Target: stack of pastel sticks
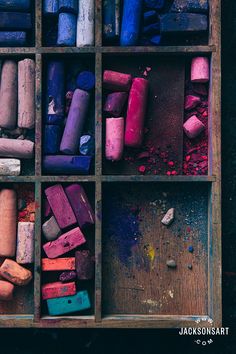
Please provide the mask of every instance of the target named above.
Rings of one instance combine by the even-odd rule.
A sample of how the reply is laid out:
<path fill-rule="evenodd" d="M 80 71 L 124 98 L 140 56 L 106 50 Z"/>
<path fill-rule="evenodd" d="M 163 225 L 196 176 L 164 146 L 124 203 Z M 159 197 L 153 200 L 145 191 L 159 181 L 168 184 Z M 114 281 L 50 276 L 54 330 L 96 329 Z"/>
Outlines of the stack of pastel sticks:
<path fill-rule="evenodd" d="M 94 0 L 44 0 L 43 9 L 47 29 L 45 33 L 45 38 L 46 44 L 61 46 L 78 46 L 76 47 L 94 45 L 94 28 L 95 6 Z M 56 21 L 56 35 L 50 36 L 54 31 L 52 26 Z"/>
<path fill-rule="evenodd" d="M 2 65 L 0 91 L 0 175 L 19 175 L 21 171 L 21 159 L 32 159 L 34 154 L 34 131 L 33 129 L 35 125 L 35 63 L 33 59 L 25 59 L 17 61 L 11 60 L 5 60 Z"/>
<path fill-rule="evenodd" d="M 88 174 L 90 171 L 91 163 L 94 153 L 94 137 L 86 131 L 86 135 L 83 135 L 86 121 L 88 117 L 89 108 L 91 101 L 91 92 L 94 88 L 95 84 L 95 75 L 89 71 L 79 71 L 75 78 L 66 85 L 66 75 L 64 62 L 60 61 L 50 61 L 47 66 L 47 88 L 46 107 L 44 131 L 44 151 L 43 168 L 46 173 L 55 174 L 64 174 L 68 175 L 79 174 Z"/>
<path fill-rule="evenodd" d="M 0 0 L 0 46 L 23 46 L 31 44 L 30 41 L 30 37 L 33 29 L 31 11 L 31 0 Z"/>
<path fill-rule="evenodd" d="M 148 45 L 159 45 L 165 43 L 166 40 L 172 40 L 179 36 L 185 37 L 187 39 L 192 36 L 206 35 L 208 28 L 208 0 L 123 0 L 109 0 L 111 1 L 103 0 L 103 37 L 106 44 L 119 44 L 123 46 Z"/>
<path fill-rule="evenodd" d="M 17 196 L 16 190 L 9 188 L 0 189 L 0 256 L 2 260 L 0 268 L 0 301 L 12 301 L 14 297 L 14 292 L 15 286 L 26 286 L 32 279 L 32 272 L 27 267 L 34 262 L 34 222 L 17 222 L 17 204 L 19 206 L 20 199 Z"/>
<path fill-rule="evenodd" d="M 44 216 L 45 220 L 42 226 L 42 230 L 46 243 L 42 246 L 46 256 L 42 260 L 42 270 L 46 278 L 50 271 L 50 279 L 55 281 L 44 282 L 42 289 L 42 299 L 46 300 L 48 311 L 50 315 L 61 315 L 89 309 L 91 306 L 91 302 L 88 290 L 87 291 L 88 281 L 94 280 L 94 268 L 95 260 L 91 250 L 88 245 L 85 236 L 89 227 L 95 223 L 95 218 L 94 213 L 86 194 L 82 186 L 78 184 L 72 184 L 64 187 L 60 184 L 45 188 L 46 199 L 44 205 Z"/>

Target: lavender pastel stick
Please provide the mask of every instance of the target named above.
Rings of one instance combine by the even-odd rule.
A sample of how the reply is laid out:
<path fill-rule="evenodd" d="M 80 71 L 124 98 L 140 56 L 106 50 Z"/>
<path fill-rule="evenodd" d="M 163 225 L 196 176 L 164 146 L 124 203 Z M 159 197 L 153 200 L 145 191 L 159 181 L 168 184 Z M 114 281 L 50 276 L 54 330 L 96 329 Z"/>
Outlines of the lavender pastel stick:
<path fill-rule="evenodd" d="M 48 63 L 47 80 L 47 99 L 46 101 L 47 107 L 46 124 L 62 124 L 64 120 L 64 104 L 65 96 L 64 98 L 65 90 L 65 77 L 64 66 L 63 62 L 59 61 L 52 61 Z"/>
<path fill-rule="evenodd" d="M 74 175 L 81 174 L 86 175 L 89 173 L 92 157 L 90 156 L 68 156 L 58 155 L 50 156 L 50 155 L 44 157 L 43 162 L 44 171 L 47 173 L 65 175 Z"/>
<path fill-rule="evenodd" d="M 128 97 L 128 93 L 126 92 L 115 92 L 108 95 L 104 106 L 104 111 L 110 114 L 114 117 L 120 117 L 121 113 L 122 113 L 123 109 Z"/>
<path fill-rule="evenodd" d="M 59 152 L 60 143 L 62 132 L 61 126 L 55 125 L 47 125 L 45 126 L 44 135 L 44 154 L 55 154 Z"/>
<path fill-rule="evenodd" d="M 80 138 L 82 134 L 85 120 L 88 109 L 89 104 L 89 100 L 90 94 L 85 91 L 78 89 L 76 89 L 73 96 L 72 101 L 70 108 L 69 113 L 64 131 L 60 147 L 60 151 L 65 154 L 69 154 L 72 155 L 77 153 L 79 148 Z"/>

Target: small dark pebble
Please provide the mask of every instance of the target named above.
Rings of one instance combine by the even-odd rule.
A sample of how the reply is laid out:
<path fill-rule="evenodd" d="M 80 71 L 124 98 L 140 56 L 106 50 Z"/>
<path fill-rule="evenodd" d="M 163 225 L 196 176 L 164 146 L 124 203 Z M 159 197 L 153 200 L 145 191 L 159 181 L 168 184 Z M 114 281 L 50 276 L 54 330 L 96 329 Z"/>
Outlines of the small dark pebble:
<path fill-rule="evenodd" d="M 166 264 L 169 268 L 173 268 L 173 269 L 177 267 L 176 262 L 173 260 L 168 260 L 166 263 Z"/>
<path fill-rule="evenodd" d="M 194 249 L 193 246 L 189 246 L 188 249 L 189 252 L 192 253 L 193 253 Z"/>
<path fill-rule="evenodd" d="M 75 280 L 77 276 L 77 273 L 74 271 L 66 271 L 64 272 L 60 275 L 59 280 L 63 283 L 69 282 Z"/>
<path fill-rule="evenodd" d="M 189 271 L 190 270 L 192 270 L 192 265 L 190 263 L 188 266 Z"/>

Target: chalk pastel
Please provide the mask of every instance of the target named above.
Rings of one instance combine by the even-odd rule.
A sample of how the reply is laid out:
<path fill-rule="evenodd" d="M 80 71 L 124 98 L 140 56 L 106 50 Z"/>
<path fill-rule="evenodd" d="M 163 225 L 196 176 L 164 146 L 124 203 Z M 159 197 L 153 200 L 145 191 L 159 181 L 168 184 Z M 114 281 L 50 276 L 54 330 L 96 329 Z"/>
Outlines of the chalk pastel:
<path fill-rule="evenodd" d="M 77 87 L 82 90 L 88 91 L 92 90 L 95 86 L 95 74 L 90 71 L 84 71 L 78 74 L 76 81 L 77 85 Z"/>
<path fill-rule="evenodd" d="M 58 30 L 57 45 L 62 46 L 75 46 L 76 38 L 76 17 L 74 14 L 70 13 L 60 13 L 59 15 L 58 26 Z"/>
<path fill-rule="evenodd" d="M 5 157 L 9 157 L 26 159 L 30 159 L 33 157 L 34 149 L 34 144 L 32 141 L 28 140 L 21 140 L 5 138 L 0 138 L 0 156 Z"/>
<path fill-rule="evenodd" d="M 124 0 L 122 21 L 121 34 L 120 42 L 121 46 L 133 46 L 137 44 L 139 36 L 141 20 L 142 10 L 142 0 Z"/>
<path fill-rule="evenodd" d="M 0 10 L 17 11 L 25 11 L 30 9 L 30 7 L 31 1 L 29 0 L 0 0 Z"/>
<path fill-rule="evenodd" d="M 59 11 L 62 12 L 68 13 L 69 12 L 76 14 L 77 14 L 78 10 L 78 0 L 59 0 Z"/>
<path fill-rule="evenodd" d="M 29 264 L 34 262 L 34 238 L 35 224 L 32 222 L 18 222 L 17 239 L 16 261 L 20 264 Z"/>
<path fill-rule="evenodd" d="M 210 72 L 209 67 L 209 59 L 206 57 L 195 57 L 197 58 L 193 58 L 191 64 L 191 81 L 194 83 L 205 83 L 209 81 L 209 76 Z"/>
<path fill-rule="evenodd" d="M 9 282 L 2 280 L 0 280 L 0 301 L 11 301 L 13 298 L 14 285 Z"/>
<path fill-rule="evenodd" d="M 105 89 L 113 91 L 125 91 L 125 92 L 129 91 L 132 83 L 132 76 L 129 74 L 122 73 L 114 71 L 109 70 L 105 70 L 103 76 L 103 84 Z"/>
<path fill-rule="evenodd" d="M 206 32 L 208 28 L 208 19 L 206 15 L 190 13 L 166 13 L 168 14 L 161 15 L 160 18 L 160 27 L 161 33 L 165 34 L 178 33 L 191 33 L 189 34 L 196 32 Z"/>
<path fill-rule="evenodd" d="M 205 128 L 204 124 L 197 118 L 198 117 L 194 115 L 188 119 L 184 124 L 183 126 L 185 134 L 191 139 L 195 138 L 202 133 L 202 132 Z"/>
<path fill-rule="evenodd" d="M 144 37 L 145 36 L 151 36 L 159 33 L 160 31 L 160 24 L 159 22 L 155 22 L 157 23 L 150 24 L 144 27 L 142 32 L 143 32 Z"/>
<path fill-rule="evenodd" d="M 19 286 L 23 286 L 28 284 L 31 280 L 32 279 L 32 275 L 31 271 L 23 267 L 14 261 L 9 259 L 5 259 L 0 268 L 0 276 L 12 283 Z"/>
<path fill-rule="evenodd" d="M 157 14 L 155 10 L 151 10 L 146 12 L 145 12 L 143 16 L 143 21 L 145 26 L 146 26 L 152 23 L 155 23 L 157 19 Z"/>
<path fill-rule="evenodd" d="M 79 3 L 79 11 L 77 21 L 77 38 L 76 43 L 77 47 L 90 45 L 91 46 L 95 45 L 94 44 L 94 35 L 95 13 L 95 0 L 80 0 Z"/>
<path fill-rule="evenodd" d="M 83 234 L 78 226 L 59 237 L 57 240 L 44 244 L 43 248 L 48 258 L 56 258 L 68 252 L 85 243 L 86 241 Z"/>
<path fill-rule="evenodd" d="M 76 280 L 77 276 L 77 273 L 74 271 L 65 271 L 59 276 L 59 280 L 63 283 L 65 283 Z"/>
<path fill-rule="evenodd" d="M 59 258 L 55 259 L 43 258 L 42 261 L 42 271 L 62 271 L 67 270 L 72 271 L 70 270 L 75 270 L 75 258 L 73 257 L 69 257 L 67 258 Z"/>
<path fill-rule="evenodd" d="M 65 192 L 71 205 L 76 217 L 78 223 L 80 227 L 81 228 L 95 223 L 95 217 L 94 212 L 91 206 L 83 187 L 81 185 L 74 183 L 65 188 Z"/>
<path fill-rule="evenodd" d="M 0 45 L 3 46 L 11 46 L 9 47 L 16 46 L 23 46 L 27 44 L 26 32 L 22 31 L 0 31 Z"/>
<path fill-rule="evenodd" d="M 55 154 L 59 152 L 59 148 L 62 134 L 62 127 L 58 125 L 45 125 L 44 132 L 44 154 Z"/>
<path fill-rule="evenodd" d="M 92 157 L 90 156 L 70 156 L 57 155 L 53 156 L 45 156 L 43 160 L 43 163 L 44 171 L 48 173 L 71 175 L 75 175 L 79 174 L 86 175 L 89 173 Z"/>
<path fill-rule="evenodd" d="M 54 16 L 58 14 L 59 6 L 59 0 L 44 0 L 43 5 L 43 11 L 44 15 L 54 15 Z"/>
<path fill-rule="evenodd" d="M 78 279 L 83 280 L 88 280 L 93 279 L 94 275 L 95 261 L 94 257 L 89 250 L 84 250 L 82 251 L 77 251 L 75 254 L 75 258 L 76 270 Z"/>
<path fill-rule="evenodd" d="M 122 157 L 124 146 L 124 120 L 123 116 L 118 118 L 107 118 L 106 121 L 106 145 L 105 149 L 106 159 L 113 161 L 119 161 Z"/>
<path fill-rule="evenodd" d="M 45 300 L 55 298 L 59 298 L 67 296 L 71 296 L 76 294 L 76 286 L 75 282 L 66 283 L 62 284 L 61 282 L 52 282 L 54 283 L 50 283 L 42 285 L 42 299 Z"/>
<path fill-rule="evenodd" d="M 62 186 L 63 185 L 58 184 L 47 188 L 45 191 L 46 196 L 51 207 L 53 213 L 55 217 L 60 228 L 65 228 L 73 225 L 76 223 L 76 219 L 67 197 Z"/>
<path fill-rule="evenodd" d="M 4 29 L 6 30 L 10 29 L 19 30 L 26 30 L 31 28 L 32 26 L 31 18 L 31 14 L 27 13 L 7 12 L 0 12 L 0 29 Z"/>
<path fill-rule="evenodd" d="M 47 300 L 47 304 L 49 313 L 49 315 L 53 316 L 62 315 L 70 313 L 82 311 L 90 308 L 91 306 L 88 293 L 87 291 L 81 291 L 76 294 L 77 295 L 60 298 Z"/>
<path fill-rule="evenodd" d="M 121 114 L 124 108 L 124 106 L 128 98 L 128 93 L 126 92 L 115 92 L 108 95 L 104 106 L 104 111 L 108 113 L 113 117 L 119 117 Z"/>
<path fill-rule="evenodd" d="M 54 216 L 53 215 L 50 219 L 45 222 L 42 226 L 42 230 L 45 237 L 48 241 L 52 241 L 58 238 L 61 234 L 61 229 L 60 229 L 56 220 Z"/>
<path fill-rule="evenodd" d="M 207 13 L 208 11 L 209 6 L 208 4 L 208 0 L 174 0 L 170 10 L 172 12 L 179 12 L 202 13 Z"/>
<path fill-rule="evenodd" d="M 156 10 L 162 9 L 165 3 L 165 0 L 144 0 L 144 3 L 147 8 L 154 9 L 158 9 Z"/>
<path fill-rule="evenodd" d="M 103 1 L 103 34 L 105 39 L 108 40 L 114 40 L 119 37 L 120 31 L 120 0 L 110 0 L 108 1 Z"/>
<path fill-rule="evenodd" d="M 95 152 L 95 140 L 93 136 L 91 135 L 82 135 L 80 139 L 80 148 L 79 150 L 81 155 L 90 156 L 94 156 Z"/>
<path fill-rule="evenodd" d="M 147 100 L 149 83 L 147 80 L 140 78 L 134 78 L 130 92 L 128 103 L 128 107 L 126 120 L 125 137 L 125 145 L 136 148 L 141 146 L 143 139 L 143 132 L 146 109 Z"/>

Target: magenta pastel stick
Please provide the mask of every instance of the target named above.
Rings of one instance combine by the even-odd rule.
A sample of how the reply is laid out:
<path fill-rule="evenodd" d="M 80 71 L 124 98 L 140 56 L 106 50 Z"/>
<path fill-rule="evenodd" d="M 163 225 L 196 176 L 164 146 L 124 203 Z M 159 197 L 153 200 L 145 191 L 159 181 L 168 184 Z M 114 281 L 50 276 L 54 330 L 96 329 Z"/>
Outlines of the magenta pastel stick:
<path fill-rule="evenodd" d="M 194 115 L 188 119 L 184 124 L 183 127 L 186 135 L 191 139 L 196 138 L 205 128 L 204 124 L 197 118 L 198 117 Z"/>
<path fill-rule="evenodd" d="M 148 88 L 149 84 L 148 81 L 142 78 L 135 78 L 133 81 L 129 96 L 126 122 L 125 135 L 125 145 L 131 147 L 137 148 L 142 145 L 143 135 L 144 122 L 145 118 L 147 101 L 148 92 Z"/>
<path fill-rule="evenodd" d="M 94 212 L 90 204 L 86 194 L 83 187 L 81 185 L 74 183 L 65 188 L 65 192 L 71 205 L 76 217 L 78 223 L 80 227 L 81 228 L 82 228 L 88 225 L 93 224 L 95 223 L 95 219 Z"/>
<path fill-rule="evenodd" d="M 78 151 L 80 140 L 83 130 L 84 124 L 88 110 L 89 104 L 89 98 L 90 96 L 88 92 L 78 89 L 76 89 L 73 95 L 72 102 L 70 108 L 69 113 L 63 135 L 60 147 L 60 151 L 65 154 L 69 154 L 72 155 L 77 153 Z"/>
<path fill-rule="evenodd" d="M 104 111 L 108 113 L 113 117 L 120 117 L 121 113 L 122 113 L 123 109 L 128 97 L 128 93 L 126 92 L 115 92 L 108 95 L 104 106 Z"/>
<path fill-rule="evenodd" d="M 122 157 L 124 145 L 124 120 L 123 116 L 118 118 L 107 118 L 106 121 L 106 159 L 114 161 L 119 161 Z"/>
<path fill-rule="evenodd" d="M 132 77 L 130 74 L 126 74 L 118 72 L 107 70 L 105 70 L 103 76 L 103 82 L 104 88 L 113 91 L 124 91 L 128 92 L 130 89 L 132 81 Z"/>
<path fill-rule="evenodd" d="M 191 68 L 191 81 L 195 83 L 205 83 L 209 81 L 209 59 L 205 57 L 197 57 L 192 59 Z"/>
<path fill-rule="evenodd" d="M 74 225 L 76 222 L 76 218 L 70 204 L 62 186 L 62 185 L 58 184 L 53 186 L 49 187 L 45 190 L 45 193 L 51 208 L 54 215 L 60 228 L 65 228 Z"/>

